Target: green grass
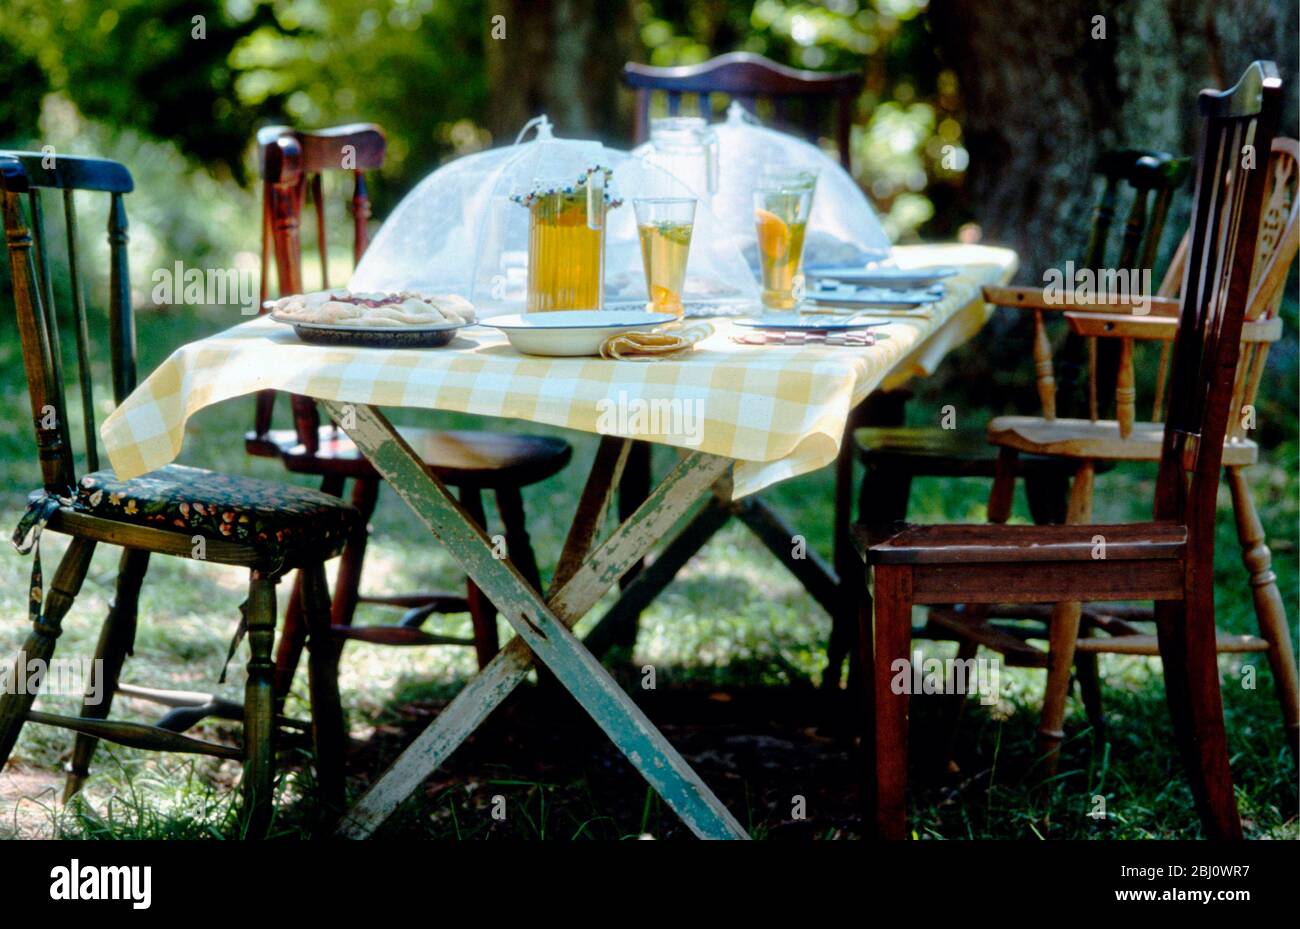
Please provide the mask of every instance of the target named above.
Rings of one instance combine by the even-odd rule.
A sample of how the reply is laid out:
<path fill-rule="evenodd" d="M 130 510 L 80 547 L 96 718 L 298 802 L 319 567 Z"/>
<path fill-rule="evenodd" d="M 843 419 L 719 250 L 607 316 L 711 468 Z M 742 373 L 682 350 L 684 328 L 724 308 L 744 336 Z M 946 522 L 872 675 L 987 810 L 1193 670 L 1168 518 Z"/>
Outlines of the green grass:
<path fill-rule="evenodd" d="M 734 524 L 723 530 L 646 613 L 627 685 L 756 836 L 826 838 L 856 834 L 852 760 L 846 746 L 815 731 L 825 718 L 813 689 L 821 671 L 830 620 L 744 529 Z M 683 827 L 600 735 L 563 707 L 554 710 L 529 686 L 405 806 L 380 835 L 462 839 L 493 837 L 576 839 L 681 836 Z M 28 726 L 0 783 L 0 834 L 159 838 L 236 836 L 235 763 L 101 746 L 82 802 L 59 808 L 59 761 L 72 742 L 67 732 Z M 1072 698 L 1061 773 L 1050 785 L 1053 837 L 1069 838 L 1188 836 L 1200 831 L 1168 731 L 1159 664 L 1153 660 L 1106 656 L 1102 660 L 1110 739 L 1095 749 L 1078 701 Z M 946 772 L 939 757 L 940 713 L 934 699 L 915 701 L 914 824 L 920 836 L 1032 838 L 1044 828 L 1033 737 L 1043 684 L 1041 671 L 1003 669 L 1003 698 L 993 707 L 970 706 L 955 750 L 960 772 Z M 242 652 L 224 685 L 217 684 L 247 577 L 238 570 L 157 557 L 143 591 L 140 633 L 124 678 L 157 686 L 213 689 L 236 701 L 243 691 Z M 354 790 L 373 777 L 475 670 L 469 649 L 384 649 L 353 643 L 344 654 L 342 689 L 361 758 Z M 1296 838 L 1296 779 L 1263 655 L 1221 658 L 1230 745 L 1240 805 L 1252 837 Z M 390 492 L 381 501 L 367 563 L 367 586 L 392 590 L 457 587 L 460 572 Z M 1292 398 L 1283 438 L 1251 473 L 1295 635 L 1296 605 L 1297 448 Z M 0 520 L 14 525 L 37 478 L 17 346 L 11 337 L 0 342 L 0 479 Z M 276 463 L 246 458 L 239 438 L 252 420 L 251 399 L 207 409 L 191 421 L 182 458 L 186 463 L 291 481 Z M 546 573 L 563 540 L 594 444 L 593 437 L 564 434 L 575 446 L 574 464 L 557 478 L 525 490 L 532 537 Z M 776 486 L 769 496 L 819 551 L 829 556 L 832 475 L 825 471 Z M 1222 629 L 1253 632 L 1254 617 L 1224 491 L 1216 560 L 1216 600 Z M 111 594 L 116 552 L 102 548 L 66 625 L 59 655 L 89 655 Z M 980 521 L 988 486 L 982 481 L 919 481 L 913 489 L 911 517 L 917 521 Z M 238 321 L 227 316 L 157 311 L 140 314 L 141 371 L 151 371 L 169 348 Z M 1120 467 L 1098 480 L 1096 518 L 1117 521 L 1148 518 L 1154 480 L 1150 468 Z M 31 561 L 12 552 L 0 558 L 0 652 L 10 653 L 26 634 L 25 590 Z M 317 824 L 310 794 L 310 766 L 289 757 L 276 832 L 293 837 L 313 832 Z M 397 410 L 397 421 L 455 427 L 481 425 L 466 417 Z M 806 794 L 814 808 L 805 827 L 791 820 L 790 797 Z M 636 668 L 655 665 L 660 688 L 652 694 L 638 692 Z M 949 401 L 931 392 L 911 412 L 919 422 Z M 440 631 L 468 635 L 467 616 L 435 619 Z M 306 717 L 304 669 L 288 710 Z M 148 720 L 149 708 L 123 700 L 116 715 Z M 223 724 L 203 724 L 198 732 L 208 738 L 237 739 Z M 72 698 L 41 698 L 46 710 L 76 712 Z M 392 615 L 363 605 L 357 622 L 381 622 Z M 45 542 L 46 565 L 53 566 L 63 541 L 51 535 Z M 1244 664 L 1258 665 L 1256 690 L 1242 687 Z M 1095 796 L 1106 797 L 1106 820 L 1089 818 Z M 659 449 L 655 469 L 662 474 L 672 454 Z M 947 655 L 950 645 L 925 643 L 928 654 Z M 525 424 L 490 423 L 494 427 L 549 431 Z M 1028 518 L 1020 498 L 1015 518 Z"/>

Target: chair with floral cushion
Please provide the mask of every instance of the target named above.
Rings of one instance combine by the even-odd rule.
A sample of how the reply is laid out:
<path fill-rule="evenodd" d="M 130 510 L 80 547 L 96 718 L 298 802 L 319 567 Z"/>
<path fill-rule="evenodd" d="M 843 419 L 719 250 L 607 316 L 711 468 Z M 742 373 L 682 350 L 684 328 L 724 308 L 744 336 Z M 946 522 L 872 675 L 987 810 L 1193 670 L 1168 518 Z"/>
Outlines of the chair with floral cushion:
<path fill-rule="evenodd" d="M 114 599 L 102 626 L 96 653 L 101 687 L 90 686 L 78 717 L 33 710 L 35 693 L 7 692 L 0 698 L 0 767 L 6 762 L 26 721 L 66 728 L 77 732 L 65 798 L 77 793 L 99 738 L 138 748 L 238 759 L 243 762 L 244 826 L 250 836 L 263 835 L 271 817 L 278 723 L 272 690 L 277 581 L 289 570 L 301 570 L 311 642 L 329 642 L 330 601 L 323 563 L 338 554 L 359 523 L 361 514 L 335 497 L 315 491 L 174 464 L 126 481 L 99 467 L 91 352 L 102 340 L 92 338 L 78 267 L 77 191 L 109 193 L 110 290 L 108 328 L 114 401 L 120 403 L 136 385 L 135 336 L 130 300 L 125 197 L 134 187 L 126 167 L 107 160 L 0 151 L 0 184 L 15 306 L 44 487 L 34 493 L 13 539 L 21 552 L 34 552 L 29 611 L 33 628 L 12 669 L 49 665 L 64 619 L 79 591 L 99 542 L 123 548 Z M 240 627 L 251 649 L 242 706 L 207 694 L 188 694 L 118 683 L 121 669 L 134 644 L 139 592 L 150 558 L 155 553 L 249 568 L 251 581 Z M 77 377 L 75 385 L 85 445 L 79 462 L 74 454 L 71 407 L 65 394 L 62 351 L 41 199 L 46 190 L 62 191 Z M 332 803 L 340 802 L 342 729 L 334 648 L 312 648 L 312 720 L 322 793 Z M 115 693 L 170 707 L 155 725 L 107 719 Z M 184 734 L 208 716 L 243 720 L 243 745 L 237 747 Z M 42 576 L 39 545 L 43 529 L 72 537 L 47 589 Z"/>

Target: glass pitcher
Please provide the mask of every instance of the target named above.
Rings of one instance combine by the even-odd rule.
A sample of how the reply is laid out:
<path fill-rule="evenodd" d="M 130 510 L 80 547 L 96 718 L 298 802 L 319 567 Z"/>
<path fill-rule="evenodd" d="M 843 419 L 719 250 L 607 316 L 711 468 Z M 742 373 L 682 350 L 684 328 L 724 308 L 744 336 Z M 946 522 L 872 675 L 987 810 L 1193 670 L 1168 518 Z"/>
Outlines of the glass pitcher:
<path fill-rule="evenodd" d="M 594 310 L 602 308 L 605 252 L 605 212 L 619 203 L 607 198 L 606 191 L 609 169 L 592 168 L 576 183 L 562 184 L 540 182 L 523 203 L 530 209 L 527 288 L 527 312 L 543 312 L 561 310 Z"/>
<path fill-rule="evenodd" d="M 703 117 L 669 117 L 650 119 L 650 140 L 651 148 L 646 157 L 654 164 L 684 183 L 701 198 L 708 200 L 717 192 L 719 179 L 718 140 L 716 134 Z"/>

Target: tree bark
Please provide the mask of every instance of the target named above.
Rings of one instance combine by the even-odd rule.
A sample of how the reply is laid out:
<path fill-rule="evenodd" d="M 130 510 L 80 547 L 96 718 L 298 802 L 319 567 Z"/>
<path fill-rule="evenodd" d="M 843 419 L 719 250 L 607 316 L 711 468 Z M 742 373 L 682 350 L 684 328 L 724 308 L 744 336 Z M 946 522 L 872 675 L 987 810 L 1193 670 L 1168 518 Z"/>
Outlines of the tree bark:
<path fill-rule="evenodd" d="M 970 160 L 966 183 L 971 211 L 983 229 L 985 240 L 1008 244 L 1021 254 L 1023 280 L 1041 281 L 1044 270 L 1082 257 L 1096 192 L 1092 183 L 1092 165 L 1101 150 L 1119 147 L 1150 148 L 1194 157 L 1198 154 L 1200 126 L 1194 103 L 1201 88 L 1231 86 L 1252 59 L 1268 58 L 1278 62 L 1288 97 L 1282 132 L 1296 134 L 1297 64 L 1297 6 L 1287 0 L 1059 0 L 1046 4 L 1040 0 L 932 0 L 929 17 L 941 55 L 959 78 L 965 111 L 963 129 Z M 1190 196 L 1183 196 L 1171 212 L 1163 255 L 1170 255 L 1190 211 Z M 1105 38 L 1092 36 L 1100 22 Z"/>
<path fill-rule="evenodd" d="M 631 0 L 489 0 L 486 51 L 491 107 L 487 126 L 497 141 L 510 141 L 527 120 L 545 112 L 561 137 L 625 140 L 631 110 L 624 94 L 618 93 L 620 70 L 637 45 Z M 498 36 L 503 25 L 506 38 L 494 37 L 494 27 Z"/>

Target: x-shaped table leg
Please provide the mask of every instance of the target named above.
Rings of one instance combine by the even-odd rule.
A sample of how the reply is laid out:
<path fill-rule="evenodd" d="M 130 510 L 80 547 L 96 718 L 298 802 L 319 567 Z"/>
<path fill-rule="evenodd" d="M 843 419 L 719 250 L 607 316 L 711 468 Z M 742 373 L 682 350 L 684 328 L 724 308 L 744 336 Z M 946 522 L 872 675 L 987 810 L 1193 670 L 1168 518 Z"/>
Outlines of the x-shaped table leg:
<path fill-rule="evenodd" d="M 445 546 L 518 633 L 458 695 L 347 814 L 338 827 L 338 835 L 355 839 L 369 836 L 523 680 L 536 657 L 545 664 L 692 831 L 701 838 L 747 838 L 746 831 L 570 630 L 634 562 L 639 561 L 687 510 L 731 467 L 731 460 L 696 452 L 683 459 L 633 515 L 620 525 L 546 600 L 524 580 L 509 562 L 495 557 L 490 541 L 376 408 L 325 400 L 324 406 L 376 469 Z"/>

